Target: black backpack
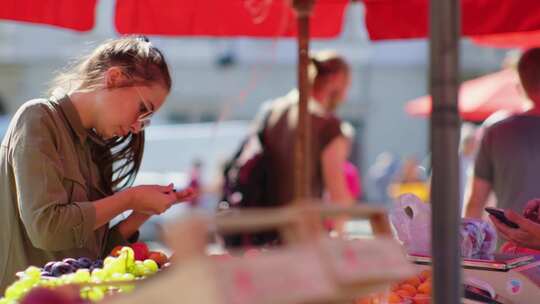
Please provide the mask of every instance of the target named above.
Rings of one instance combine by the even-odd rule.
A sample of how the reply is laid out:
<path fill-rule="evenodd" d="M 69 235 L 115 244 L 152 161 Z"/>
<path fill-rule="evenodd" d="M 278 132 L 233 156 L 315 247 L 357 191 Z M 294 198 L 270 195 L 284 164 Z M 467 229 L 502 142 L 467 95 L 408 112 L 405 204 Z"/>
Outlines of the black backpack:
<path fill-rule="evenodd" d="M 222 198 L 218 208 L 222 211 L 227 209 L 248 208 L 262 208 L 273 207 L 277 206 L 268 200 L 267 190 L 268 167 L 267 154 L 265 153 L 264 136 L 264 131 L 271 111 L 267 111 L 256 133 L 250 134 L 242 143 L 232 158 L 225 164 L 223 172 L 223 179 Z M 278 238 L 276 231 L 269 231 L 253 234 L 235 234 L 223 236 L 227 247 L 255 246 L 261 246 L 276 243 Z"/>
<path fill-rule="evenodd" d="M 222 201 L 226 203 L 226 207 L 231 208 L 239 208 L 262 207 L 266 205 L 265 187 L 267 174 L 266 159 L 262 138 L 262 132 L 251 135 L 243 141 L 238 150 L 230 160 L 225 165 L 223 173 L 224 182 L 223 186 Z"/>

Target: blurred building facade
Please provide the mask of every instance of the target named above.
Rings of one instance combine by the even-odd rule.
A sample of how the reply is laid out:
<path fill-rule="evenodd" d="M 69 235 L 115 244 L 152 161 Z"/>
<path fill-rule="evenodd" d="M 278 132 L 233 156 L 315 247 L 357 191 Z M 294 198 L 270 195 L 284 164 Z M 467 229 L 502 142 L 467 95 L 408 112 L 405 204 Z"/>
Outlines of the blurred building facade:
<path fill-rule="evenodd" d="M 386 151 L 402 156 L 415 156 L 420 159 L 426 157 L 428 149 L 428 119 L 409 117 L 404 110 L 405 101 L 428 93 L 429 52 L 426 40 L 374 43 L 370 42 L 364 29 L 362 5 L 357 3 L 349 7 L 343 33 L 340 38 L 324 41 L 312 41 L 311 49 L 332 48 L 343 54 L 353 65 L 352 86 L 346 104 L 340 111 L 341 115 L 357 127 L 354 161 L 359 165 L 363 177 L 378 154 Z M 224 120 L 250 120 L 262 102 L 284 94 L 296 85 L 296 44 L 294 40 L 214 39 L 152 38 L 153 42 L 163 49 L 169 61 L 173 75 L 173 90 L 166 104 L 157 119 L 162 121 L 189 122 Z M 105 39 L 117 36 L 113 26 L 113 1 L 99 1 L 96 27 L 92 32 L 82 34 L 44 26 L 23 24 L 11 22 L 0 22 L 0 94 L 9 112 L 14 112 L 20 104 L 32 98 L 43 96 L 54 73 L 75 58 Z M 499 69 L 505 51 L 477 47 L 465 40 L 462 44 L 461 62 L 463 75 L 478 75 Z M 371 185 L 364 183 L 368 194 Z"/>

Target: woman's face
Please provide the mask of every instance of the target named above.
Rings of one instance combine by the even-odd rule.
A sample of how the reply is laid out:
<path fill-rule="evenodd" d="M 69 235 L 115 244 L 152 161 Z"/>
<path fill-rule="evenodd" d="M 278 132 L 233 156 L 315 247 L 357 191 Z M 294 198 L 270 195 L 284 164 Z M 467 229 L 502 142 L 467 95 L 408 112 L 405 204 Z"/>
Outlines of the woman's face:
<path fill-rule="evenodd" d="M 157 112 L 164 102 L 169 92 L 164 86 L 158 83 L 151 83 L 147 84 L 137 84 L 133 86 L 125 86 L 114 88 L 106 88 L 98 99 L 98 113 L 96 118 L 95 131 L 104 139 L 125 136 L 130 133 L 137 133 L 149 123 L 149 120 L 153 113 Z"/>
<path fill-rule="evenodd" d="M 332 89 L 329 95 L 328 105 L 328 109 L 332 112 L 334 111 L 345 101 L 350 84 L 350 74 L 347 70 L 347 72 L 342 72 L 335 75 L 333 79 Z"/>

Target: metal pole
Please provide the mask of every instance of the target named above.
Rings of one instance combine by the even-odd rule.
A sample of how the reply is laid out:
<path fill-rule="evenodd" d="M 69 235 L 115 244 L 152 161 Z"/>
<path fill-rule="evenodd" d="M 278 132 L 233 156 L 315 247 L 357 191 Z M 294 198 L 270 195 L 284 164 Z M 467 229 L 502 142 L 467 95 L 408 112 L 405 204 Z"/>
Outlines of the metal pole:
<path fill-rule="evenodd" d="M 433 303 L 442 304 L 452 304 L 461 303 L 462 288 L 461 283 L 461 266 L 460 249 L 458 245 L 458 227 L 460 219 L 459 210 L 459 169 L 458 150 L 460 121 L 457 104 L 459 66 L 458 62 L 460 27 L 459 0 L 431 0 L 430 17 L 430 90 L 432 98 L 431 134 L 430 138 L 431 144 L 433 173 L 431 183 L 432 225 L 432 246 L 434 281 Z"/>
<path fill-rule="evenodd" d="M 305 201 L 301 199 L 311 196 L 311 176 L 310 159 L 311 153 L 310 148 L 311 138 L 310 117 L 308 111 L 308 103 L 310 92 L 310 85 L 308 79 L 309 51 L 309 18 L 314 2 L 313 0 L 293 0 L 293 6 L 297 12 L 298 34 L 297 32 L 298 46 L 298 82 L 299 100 L 298 113 L 297 136 L 295 144 L 294 157 L 294 178 L 295 200 L 299 202 Z"/>

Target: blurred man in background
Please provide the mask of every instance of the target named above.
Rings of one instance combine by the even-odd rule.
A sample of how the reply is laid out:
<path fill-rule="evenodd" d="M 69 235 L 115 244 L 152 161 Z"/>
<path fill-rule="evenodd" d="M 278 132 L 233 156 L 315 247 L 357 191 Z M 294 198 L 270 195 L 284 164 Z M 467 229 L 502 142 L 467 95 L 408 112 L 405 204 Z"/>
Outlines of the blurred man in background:
<path fill-rule="evenodd" d="M 520 214 L 529 200 L 540 197 L 540 188 L 538 184 L 538 175 L 540 171 L 540 48 L 535 48 L 527 51 L 523 54 L 518 63 L 518 72 L 522 87 L 527 95 L 533 103 L 532 108 L 525 112 L 510 116 L 486 128 L 483 135 L 476 160 L 471 193 L 467 203 L 465 215 L 469 217 L 480 218 L 489 196 L 493 190 L 497 200 L 497 207 L 505 209 L 510 209 Z"/>

